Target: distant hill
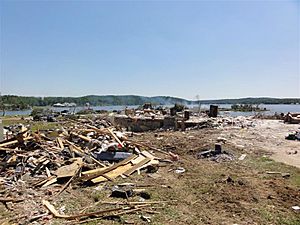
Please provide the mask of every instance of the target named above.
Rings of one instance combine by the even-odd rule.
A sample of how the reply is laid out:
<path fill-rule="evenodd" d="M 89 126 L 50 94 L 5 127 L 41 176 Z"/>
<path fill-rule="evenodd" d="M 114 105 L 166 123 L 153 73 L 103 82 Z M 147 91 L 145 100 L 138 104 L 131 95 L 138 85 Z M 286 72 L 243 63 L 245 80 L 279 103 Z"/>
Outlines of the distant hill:
<path fill-rule="evenodd" d="M 228 99 L 210 100 L 201 100 L 200 102 L 204 104 L 300 104 L 300 98 L 273 98 L 263 97 L 260 97 L 256 98 L 246 98 L 232 99 Z"/>
<path fill-rule="evenodd" d="M 8 108 L 14 108 L 23 109 L 29 106 L 50 106 L 56 103 L 75 103 L 80 106 L 84 105 L 87 103 L 94 106 L 113 105 L 141 105 L 145 103 L 150 103 L 162 105 L 171 105 L 176 103 L 183 104 L 198 104 L 199 102 L 202 104 L 300 104 L 300 98 L 263 98 L 265 97 L 257 98 L 250 98 L 230 99 L 208 100 L 202 100 L 198 101 L 188 100 L 181 98 L 172 97 L 168 96 L 161 96 L 149 97 L 133 95 L 102 95 L 104 96 L 91 95 L 80 97 L 31 97 L 8 95 L 3 95 L 0 100 L 0 109 L 4 104 Z"/>

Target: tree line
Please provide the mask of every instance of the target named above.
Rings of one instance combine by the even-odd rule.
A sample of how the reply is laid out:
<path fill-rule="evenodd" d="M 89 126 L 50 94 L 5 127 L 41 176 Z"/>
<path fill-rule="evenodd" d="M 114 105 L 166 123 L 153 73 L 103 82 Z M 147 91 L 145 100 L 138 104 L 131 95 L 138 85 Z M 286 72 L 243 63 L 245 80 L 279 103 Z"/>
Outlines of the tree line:
<path fill-rule="evenodd" d="M 13 110 L 19 110 L 28 109 L 35 106 L 51 106 L 56 103 L 75 103 L 79 106 L 83 106 L 87 103 L 93 106 L 114 105 L 141 105 L 145 103 L 150 103 L 154 104 L 163 105 L 167 104 L 169 105 L 177 103 L 182 104 L 249 104 L 300 104 L 300 98 L 251 98 L 231 99 L 209 100 L 189 100 L 167 96 L 160 96 L 150 97 L 131 95 L 122 95 L 118 96 L 114 95 L 110 95 L 100 96 L 92 95 L 80 97 L 33 97 L 10 95 L 4 95 L 0 97 L 0 109 Z"/>

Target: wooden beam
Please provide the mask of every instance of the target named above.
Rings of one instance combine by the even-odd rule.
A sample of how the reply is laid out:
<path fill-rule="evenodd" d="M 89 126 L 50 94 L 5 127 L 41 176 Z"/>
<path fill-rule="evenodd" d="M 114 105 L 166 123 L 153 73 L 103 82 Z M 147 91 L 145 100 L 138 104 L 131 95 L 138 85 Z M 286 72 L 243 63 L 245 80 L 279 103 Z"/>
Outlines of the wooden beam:
<path fill-rule="evenodd" d="M 152 160 L 150 158 L 146 158 L 142 160 L 142 161 L 135 165 L 130 169 L 124 173 L 123 174 L 123 175 L 128 176 L 129 176 L 135 171 L 139 169 L 141 169 L 139 168 L 146 164 L 150 161 Z"/>

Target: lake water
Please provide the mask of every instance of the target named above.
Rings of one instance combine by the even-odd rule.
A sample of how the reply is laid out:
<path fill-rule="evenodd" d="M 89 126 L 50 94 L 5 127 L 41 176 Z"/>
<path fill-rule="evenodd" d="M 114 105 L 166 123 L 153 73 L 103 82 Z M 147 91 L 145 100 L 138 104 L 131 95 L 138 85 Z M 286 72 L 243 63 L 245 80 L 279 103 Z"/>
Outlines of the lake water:
<path fill-rule="evenodd" d="M 276 104 L 272 105 L 260 105 L 261 108 L 265 108 L 270 111 L 261 112 L 261 113 L 269 115 L 271 115 L 275 113 L 300 112 L 300 105 L 289 105 L 279 104 Z M 137 105 L 128 106 L 120 105 L 116 105 L 118 106 L 95 106 L 91 107 L 92 109 L 97 110 L 104 110 L 111 111 L 116 110 L 118 111 L 123 110 L 127 107 L 127 108 L 134 109 L 138 107 Z M 236 112 L 225 111 L 221 112 L 220 111 L 221 115 L 227 115 L 236 117 L 237 116 L 248 116 L 257 114 L 257 112 Z M 48 107 L 48 108 L 58 112 L 64 110 L 74 111 L 77 112 L 83 110 L 85 107 L 67 108 L 69 107 Z M 31 112 L 31 110 L 24 110 L 20 111 L 6 111 L 6 115 L 29 115 Z M 219 104 L 218 106 L 222 108 L 226 108 L 230 109 L 231 105 L 229 104 Z M 201 109 L 209 109 L 209 105 L 201 105 Z M 190 108 L 197 107 L 199 107 L 196 105 L 189 105 Z M 167 105 L 165 105 L 169 107 L 171 106 Z"/>
<path fill-rule="evenodd" d="M 136 105 L 128 106 L 121 105 L 117 105 L 115 106 L 93 106 L 89 107 L 92 108 L 94 110 L 104 110 L 111 111 L 115 110 L 120 111 L 125 109 L 126 107 L 130 109 L 134 109 L 140 106 Z M 75 112 L 75 113 L 80 111 L 86 109 L 86 107 L 78 107 L 74 108 L 66 107 L 45 107 L 45 109 L 49 109 L 55 111 L 55 112 L 59 112 L 64 110 L 68 110 L 71 112 Z M 30 114 L 32 110 L 21 110 L 19 111 L 7 111 L 6 110 L 5 115 L 15 116 L 13 115 L 30 115 Z"/>
<path fill-rule="evenodd" d="M 243 112 L 225 111 L 221 111 L 220 114 L 223 115 L 227 115 L 235 117 L 240 116 L 249 116 L 254 115 L 259 113 L 261 114 L 270 115 L 274 115 L 274 113 L 279 113 L 277 114 L 283 113 L 285 114 L 289 112 L 299 112 L 300 114 L 300 105 L 296 105 L 278 104 L 268 104 L 266 105 L 262 104 L 258 106 L 261 108 L 265 108 L 269 111 L 257 112 Z M 231 104 L 219 104 L 217 105 L 221 108 L 226 108 L 230 109 L 231 108 Z M 209 105 L 201 105 L 201 109 L 209 109 Z M 193 107 L 199 107 L 194 105 Z"/>

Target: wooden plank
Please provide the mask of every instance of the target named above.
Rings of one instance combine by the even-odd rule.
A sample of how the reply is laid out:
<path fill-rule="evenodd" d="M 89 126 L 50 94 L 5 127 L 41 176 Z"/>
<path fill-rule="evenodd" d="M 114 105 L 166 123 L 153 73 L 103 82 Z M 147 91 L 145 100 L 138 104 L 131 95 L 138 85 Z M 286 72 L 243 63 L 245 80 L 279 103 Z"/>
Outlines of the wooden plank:
<path fill-rule="evenodd" d="M 56 196 L 59 196 L 69 185 L 73 179 L 77 176 L 80 171 L 81 167 L 79 168 L 78 169 L 75 173 L 69 180 L 62 188 L 57 194 Z"/>
<path fill-rule="evenodd" d="M 147 151 L 142 151 L 141 154 L 147 158 L 153 159 L 157 159 L 158 158 L 152 155 L 152 154 Z"/>
<path fill-rule="evenodd" d="M 57 140 L 58 146 L 62 151 L 64 148 L 64 147 L 62 139 L 58 137 Z"/>
<path fill-rule="evenodd" d="M 55 216 L 53 217 L 62 218 L 69 218 L 69 216 L 67 215 L 62 215 L 55 209 L 53 205 L 49 204 L 51 203 L 45 200 L 42 200 L 43 205 Z"/>
<path fill-rule="evenodd" d="M 142 156 L 144 155 L 139 155 L 137 158 L 131 161 L 132 164 L 135 165 L 139 163 L 147 157 Z"/>
<path fill-rule="evenodd" d="M 0 151 L 9 151 L 19 153 L 23 153 L 27 151 L 21 150 L 13 149 L 2 147 L 0 147 Z"/>
<path fill-rule="evenodd" d="M 46 166 L 45 168 L 47 176 L 47 177 L 51 177 L 51 172 L 50 171 Z"/>
<path fill-rule="evenodd" d="M 17 140 L 13 140 L 15 141 L 12 141 L 0 144 L 0 147 L 7 147 L 5 146 L 16 144 L 20 142 Z M 31 136 L 29 137 L 27 137 L 23 139 L 25 141 L 33 139 L 33 137 Z"/>
<path fill-rule="evenodd" d="M 74 132 L 73 132 L 70 134 L 78 137 L 87 142 L 91 142 L 93 140 L 91 138 L 78 134 Z"/>
<path fill-rule="evenodd" d="M 153 159 L 140 168 L 141 169 L 150 165 L 158 165 L 159 163 L 159 161 L 155 159 Z"/>
<path fill-rule="evenodd" d="M 91 159 L 97 164 L 103 167 L 104 168 L 108 167 L 107 166 L 96 159 L 90 154 L 90 157 L 89 158 Z"/>
<path fill-rule="evenodd" d="M 166 155 L 169 155 L 169 152 L 164 151 L 160 149 L 155 148 L 151 146 L 147 145 L 143 143 L 135 142 L 137 141 L 132 141 L 130 140 L 129 142 L 137 146 L 142 147 L 143 147 L 156 151 Z"/>
<path fill-rule="evenodd" d="M 140 154 L 137 158 L 132 160 L 131 163 L 127 162 L 128 164 L 121 166 L 119 166 L 113 170 L 109 172 L 108 172 L 104 174 L 112 179 L 114 179 L 119 176 L 123 175 L 123 173 L 124 173 L 130 169 L 135 165 L 140 163 L 141 162 L 146 158 Z M 105 177 L 101 176 L 98 177 L 91 180 L 94 183 L 98 183 L 100 182 L 107 181 L 107 179 Z M 130 164 L 132 163 L 133 165 Z"/>
<path fill-rule="evenodd" d="M 151 160 L 150 158 L 146 158 L 142 160 L 142 161 L 135 165 L 127 171 L 124 173 L 123 174 L 123 175 L 128 176 L 129 176 L 135 171 L 139 169 L 141 169 L 139 168 L 151 161 Z"/>
<path fill-rule="evenodd" d="M 132 166 L 129 162 L 128 164 L 121 166 L 120 166 L 113 170 L 107 173 L 105 173 L 105 177 L 106 176 L 110 177 L 110 179 L 114 179 L 122 174 L 131 168 Z M 94 183 L 98 183 L 103 182 L 108 180 L 108 179 L 102 176 L 98 176 L 100 177 L 97 177 L 91 180 Z"/>
<path fill-rule="evenodd" d="M 108 134 L 110 133 L 106 130 L 108 129 L 100 129 L 94 126 L 87 124 L 85 124 L 86 126 L 90 128 L 94 131 L 95 131 L 100 134 Z"/>
<path fill-rule="evenodd" d="M 81 156 L 84 156 L 82 155 L 86 153 L 81 149 L 81 148 L 77 146 L 73 143 L 67 140 L 64 141 L 68 144 L 69 144 L 70 150 Z"/>
<path fill-rule="evenodd" d="M 75 175 L 77 170 L 81 168 L 83 164 L 82 158 L 74 158 L 76 159 L 73 163 L 69 165 L 63 166 L 57 169 L 54 173 L 56 176 L 57 174 L 57 178 L 67 177 L 71 177 Z"/>
<path fill-rule="evenodd" d="M 52 176 L 48 177 L 48 178 L 41 181 L 39 181 L 33 184 L 32 186 L 37 187 L 35 186 L 40 186 L 55 178 L 57 178 L 55 176 Z"/>
<path fill-rule="evenodd" d="M 24 201 L 24 199 L 20 199 L 7 197 L 8 198 L 2 197 L 0 197 L 0 202 L 5 202 L 3 203 L 10 202 L 19 202 Z"/>
<path fill-rule="evenodd" d="M 107 128 L 107 129 L 113 138 L 123 147 L 124 147 L 124 145 L 120 140 L 114 133 L 111 129 Z"/>
<path fill-rule="evenodd" d="M 104 168 L 99 168 L 91 170 L 85 171 L 80 174 L 84 175 L 93 174 L 99 172 L 100 172 L 110 167 L 102 167 Z"/>
<path fill-rule="evenodd" d="M 42 187 L 46 187 L 56 182 L 57 182 L 57 178 L 55 177 L 56 178 L 52 178 L 52 179 L 47 181 L 46 183 L 42 185 Z"/>
<path fill-rule="evenodd" d="M 132 160 L 134 160 L 137 156 L 135 155 L 133 155 L 129 157 L 128 158 L 123 160 L 118 163 L 114 164 L 113 166 L 109 167 L 104 170 L 99 171 L 93 174 L 87 174 L 86 177 L 84 177 L 85 180 L 89 180 L 95 178 L 113 170 L 120 166 L 124 165 L 128 163 Z"/>

